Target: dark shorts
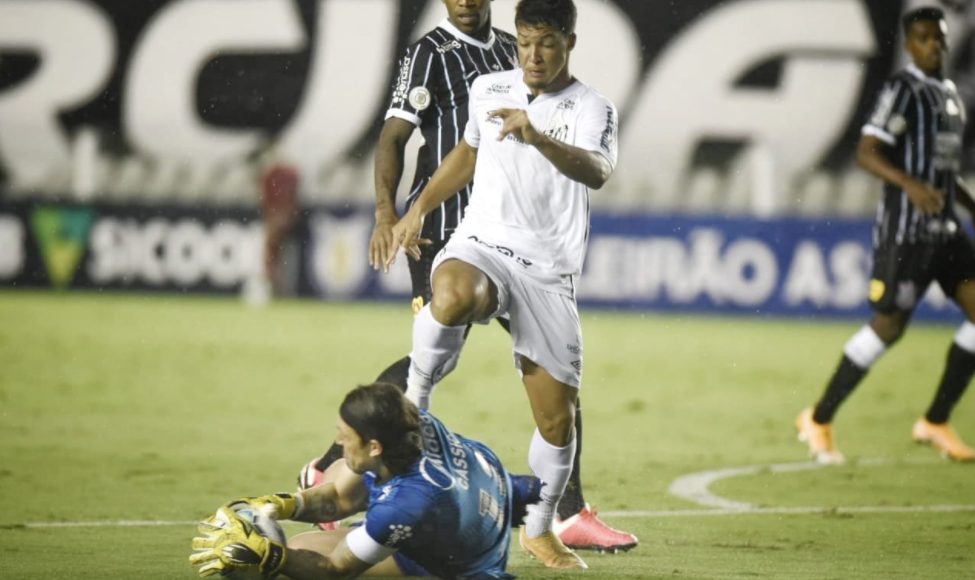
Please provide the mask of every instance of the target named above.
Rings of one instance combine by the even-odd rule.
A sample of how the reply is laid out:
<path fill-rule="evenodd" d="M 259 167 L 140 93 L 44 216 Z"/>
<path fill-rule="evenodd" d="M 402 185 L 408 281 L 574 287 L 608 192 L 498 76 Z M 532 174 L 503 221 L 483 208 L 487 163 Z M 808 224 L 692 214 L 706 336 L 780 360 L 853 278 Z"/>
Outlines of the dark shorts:
<path fill-rule="evenodd" d="M 426 304 L 430 302 L 432 295 L 432 267 L 436 256 L 448 242 L 444 241 L 434 240 L 433 244 L 421 247 L 421 260 L 415 260 L 407 257 L 412 283 L 413 309 L 415 315 Z"/>
<path fill-rule="evenodd" d="M 898 245 L 892 240 L 883 240 L 874 251 L 874 264 L 868 295 L 872 307 L 876 312 L 889 313 L 897 311 L 912 311 L 923 296 L 930 284 L 936 280 L 947 297 L 954 298 L 959 283 L 975 279 L 975 245 L 967 235 L 959 234 L 940 242 L 922 242 Z"/>

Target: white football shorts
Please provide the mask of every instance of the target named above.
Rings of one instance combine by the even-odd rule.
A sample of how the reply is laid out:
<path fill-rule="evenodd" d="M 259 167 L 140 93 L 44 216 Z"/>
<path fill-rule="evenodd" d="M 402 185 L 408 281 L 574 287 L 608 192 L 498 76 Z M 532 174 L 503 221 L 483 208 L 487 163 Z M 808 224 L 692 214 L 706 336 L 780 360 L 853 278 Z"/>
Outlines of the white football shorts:
<path fill-rule="evenodd" d="M 471 264 L 486 274 L 494 283 L 498 290 L 498 309 L 486 319 L 478 322 L 487 324 L 491 319 L 507 315 L 510 321 L 515 366 L 521 372 L 520 356 L 524 356 L 543 368 L 559 381 L 575 388 L 581 387 L 582 367 L 582 336 L 577 304 L 573 296 L 545 290 L 518 271 L 524 268 L 507 249 L 476 240 L 468 236 L 455 235 L 434 259 L 432 273 L 445 261 L 455 259 Z"/>

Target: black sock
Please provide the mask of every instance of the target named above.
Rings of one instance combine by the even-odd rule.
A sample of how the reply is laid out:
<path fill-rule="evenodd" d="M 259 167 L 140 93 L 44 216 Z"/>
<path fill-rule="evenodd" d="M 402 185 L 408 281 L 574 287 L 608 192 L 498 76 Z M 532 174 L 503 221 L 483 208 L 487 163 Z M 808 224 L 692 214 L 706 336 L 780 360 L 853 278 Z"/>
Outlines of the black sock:
<path fill-rule="evenodd" d="M 953 408 L 962 396 L 975 373 L 975 355 L 961 348 L 953 342 L 949 351 L 943 376 L 940 385 L 933 402 L 926 415 L 926 419 L 930 422 L 939 424 L 947 422 Z"/>
<path fill-rule="evenodd" d="M 585 506 L 581 483 L 581 472 L 580 461 L 582 450 L 582 419 L 581 404 L 578 398 L 576 404 L 575 424 L 576 434 L 576 448 L 573 460 L 573 467 L 563 495 L 558 504 L 557 511 L 559 518 L 564 520 L 579 513 Z"/>
<path fill-rule="evenodd" d="M 844 354 L 842 359 L 827 388 L 814 410 L 813 420 L 818 423 L 823 424 L 831 422 L 835 413 L 844 400 L 850 395 L 867 373 L 867 369 L 860 368 Z"/>
<path fill-rule="evenodd" d="M 411 360 L 409 356 L 406 356 L 392 364 L 379 375 L 377 382 L 391 383 L 397 386 L 405 393 L 407 386 L 407 379 Z"/>

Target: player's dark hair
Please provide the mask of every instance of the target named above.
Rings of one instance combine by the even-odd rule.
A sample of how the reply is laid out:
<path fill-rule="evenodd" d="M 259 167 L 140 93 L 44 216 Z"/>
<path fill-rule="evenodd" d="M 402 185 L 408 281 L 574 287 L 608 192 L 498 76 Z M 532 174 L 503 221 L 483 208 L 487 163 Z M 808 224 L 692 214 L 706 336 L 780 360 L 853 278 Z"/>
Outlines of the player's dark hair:
<path fill-rule="evenodd" d="M 577 11 L 573 0 L 522 0 L 517 4 L 515 22 L 516 26 L 529 26 L 533 27 L 548 26 L 556 29 L 567 35 L 574 33 L 577 16 Z"/>
<path fill-rule="evenodd" d="M 420 431 L 419 413 L 415 405 L 404 397 L 399 387 L 389 383 L 377 383 L 360 386 L 348 393 L 340 406 L 340 416 L 364 441 L 377 440 L 383 446 L 382 461 L 393 474 L 401 474 L 407 472 L 420 455 L 423 446 Z"/>
<path fill-rule="evenodd" d="M 922 7 L 905 14 L 902 18 L 902 24 L 905 35 L 910 34 L 912 25 L 917 22 L 923 22 L 932 21 L 936 22 L 945 20 L 945 14 L 940 8 L 932 7 Z"/>

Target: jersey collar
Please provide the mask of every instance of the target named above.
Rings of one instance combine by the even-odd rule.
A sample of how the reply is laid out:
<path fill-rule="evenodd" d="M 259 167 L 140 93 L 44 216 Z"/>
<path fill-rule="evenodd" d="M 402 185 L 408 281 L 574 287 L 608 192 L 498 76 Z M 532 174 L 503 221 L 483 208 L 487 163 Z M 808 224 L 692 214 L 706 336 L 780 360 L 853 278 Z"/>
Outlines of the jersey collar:
<path fill-rule="evenodd" d="M 927 75 L 914 64 L 911 63 L 906 66 L 906 71 L 913 76 L 926 83 L 934 85 L 946 90 L 948 89 L 948 80 L 941 80 Z"/>
<path fill-rule="evenodd" d="M 483 42 L 472 37 L 464 33 L 457 28 L 450 22 L 449 18 L 444 18 L 438 26 L 464 42 L 485 50 L 491 50 L 496 38 L 493 29 L 489 30 L 489 34 L 487 42 Z"/>

